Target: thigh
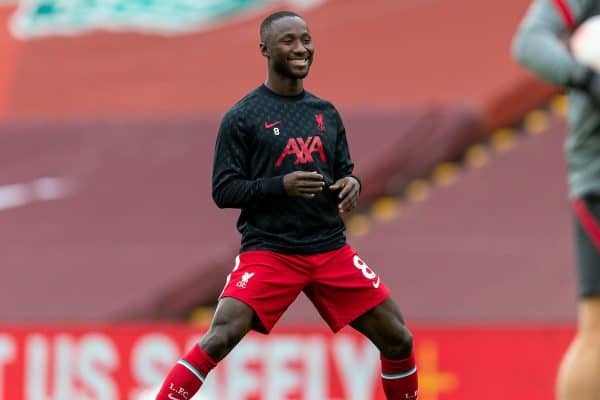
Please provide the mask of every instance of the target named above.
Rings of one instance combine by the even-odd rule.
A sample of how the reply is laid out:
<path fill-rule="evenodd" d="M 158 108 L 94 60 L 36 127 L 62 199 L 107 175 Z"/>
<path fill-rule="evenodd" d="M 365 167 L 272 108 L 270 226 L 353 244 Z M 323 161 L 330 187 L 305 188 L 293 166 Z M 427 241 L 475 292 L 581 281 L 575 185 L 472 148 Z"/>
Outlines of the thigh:
<path fill-rule="evenodd" d="M 236 259 L 236 265 L 227 278 L 225 286 L 221 294 L 220 299 L 229 297 L 234 298 L 248 305 L 255 312 L 255 320 L 252 328 L 263 333 L 268 333 L 279 319 L 283 313 L 296 298 L 308 281 L 308 275 L 293 262 L 293 258 L 282 254 L 269 251 L 258 250 L 241 253 Z"/>
<path fill-rule="evenodd" d="M 584 298 L 600 296 L 600 197 L 595 196 L 576 200 L 574 204 L 575 217 L 575 244 L 578 280 L 580 297 Z"/>
<path fill-rule="evenodd" d="M 588 337 L 600 345 L 600 297 L 589 297 L 580 300 L 578 310 L 578 322 L 579 334 L 583 336 Z"/>
<path fill-rule="evenodd" d="M 390 296 L 390 291 L 380 278 L 370 266 L 366 264 L 350 246 L 346 245 L 342 248 L 332 252 L 325 253 L 315 268 L 312 281 L 304 291 L 333 331 L 336 332 L 349 323 L 381 303 Z"/>

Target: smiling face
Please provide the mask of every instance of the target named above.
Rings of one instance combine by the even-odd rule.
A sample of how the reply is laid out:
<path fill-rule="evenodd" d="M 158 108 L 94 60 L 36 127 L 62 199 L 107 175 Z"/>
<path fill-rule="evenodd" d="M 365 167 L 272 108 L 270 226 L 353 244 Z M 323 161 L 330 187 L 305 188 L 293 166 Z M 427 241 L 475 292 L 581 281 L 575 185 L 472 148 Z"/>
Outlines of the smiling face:
<path fill-rule="evenodd" d="M 262 54 L 268 58 L 269 74 L 275 74 L 283 78 L 298 80 L 304 79 L 308 74 L 313 59 L 314 49 L 311 36 L 307 26 L 302 18 L 295 16 L 285 16 L 272 22 L 270 27 L 264 36 L 260 46 Z"/>

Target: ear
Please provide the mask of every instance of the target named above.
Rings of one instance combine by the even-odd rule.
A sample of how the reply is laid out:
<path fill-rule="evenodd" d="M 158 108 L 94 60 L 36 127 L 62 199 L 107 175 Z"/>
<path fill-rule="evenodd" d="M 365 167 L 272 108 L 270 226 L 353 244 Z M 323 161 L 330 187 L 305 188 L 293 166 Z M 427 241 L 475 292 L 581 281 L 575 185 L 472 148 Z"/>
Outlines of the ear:
<path fill-rule="evenodd" d="M 261 53 L 264 57 L 269 58 L 268 48 L 265 42 L 261 41 L 259 44 L 259 46 Z"/>

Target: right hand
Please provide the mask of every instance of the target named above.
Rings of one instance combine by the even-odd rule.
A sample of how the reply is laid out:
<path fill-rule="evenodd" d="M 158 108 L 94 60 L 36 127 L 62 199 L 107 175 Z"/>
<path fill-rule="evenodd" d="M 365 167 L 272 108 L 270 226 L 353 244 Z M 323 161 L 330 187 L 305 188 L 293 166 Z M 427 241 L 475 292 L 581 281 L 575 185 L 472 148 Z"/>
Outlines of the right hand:
<path fill-rule="evenodd" d="M 590 83 L 588 87 L 587 92 L 590 97 L 591 101 L 595 104 L 598 109 L 600 109 L 600 74 L 595 72 L 591 82 Z"/>
<path fill-rule="evenodd" d="M 569 78 L 568 86 L 585 91 L 588 95 L 592 103 L 594 103 L 600 109 L 600 73 L 596 72 L 592 69 L 586 66 L 578 65 L 572 72 Z"/>
<path fill-rule="evenodd" d="M 323 190 L 325 183 L 322 175 L 316 172 L 299 171 L 295 171 L 285 175 L 283 178 L 283 183 L 286 193 L 291 197 L 299 197 L 307 199 L 311 199 L 315 197 L 315 195 Z"/>

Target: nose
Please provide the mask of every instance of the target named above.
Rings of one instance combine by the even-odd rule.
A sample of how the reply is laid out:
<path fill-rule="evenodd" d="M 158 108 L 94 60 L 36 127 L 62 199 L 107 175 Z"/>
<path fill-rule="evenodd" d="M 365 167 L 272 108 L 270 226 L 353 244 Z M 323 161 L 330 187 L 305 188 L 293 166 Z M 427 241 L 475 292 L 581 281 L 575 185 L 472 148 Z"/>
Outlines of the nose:
<path fill-rule="evenodd" d="M 309 51 L 301 40 L 296 40 L 292 49 L 293 53 L 297 55 L 303 55 L 307 53 Z"/>

